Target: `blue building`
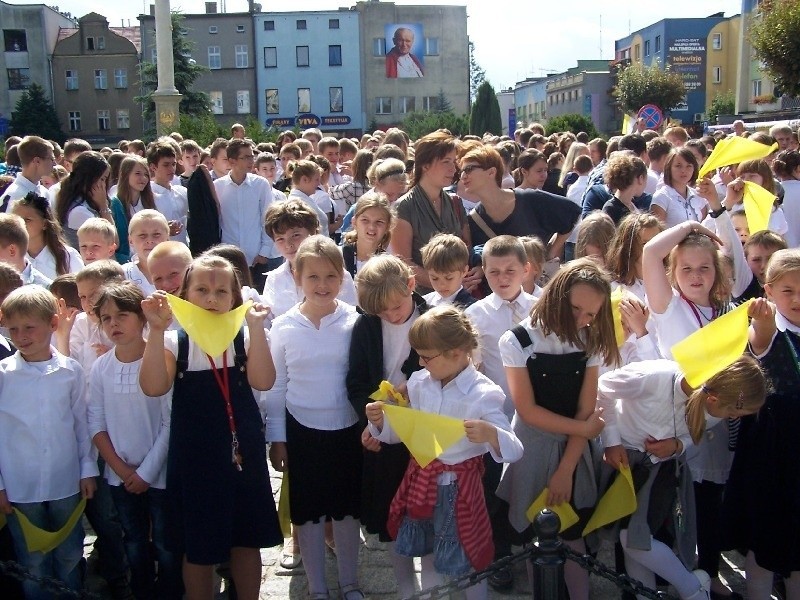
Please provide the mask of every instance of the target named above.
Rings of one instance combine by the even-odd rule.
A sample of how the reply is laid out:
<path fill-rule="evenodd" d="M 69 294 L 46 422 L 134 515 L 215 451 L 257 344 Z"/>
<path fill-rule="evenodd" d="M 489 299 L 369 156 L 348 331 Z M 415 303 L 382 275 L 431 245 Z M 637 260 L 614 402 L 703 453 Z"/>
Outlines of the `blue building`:
<path fill-rule="evenodd" d="M 365 127 L 363 113 L 361 87 L 361 52 L 359 38 L 359 17 L 357 12 L 345 9 L 336 11 L 273 12 L 254 14 L 255 43 L 257 58 L 256 79 L 259 121 L 282 130 L 296 125 L 301 128 L 318 127 L 323 131 L 347 136 L 359 134 Z"/>
<path fill-rule="evenodd" d="M 547 77 L 536 77 L 532 78 L 528 78 L 523 81 L 517 82 L 514 88 L 514 102 L 518 127 L 526 127 L 535 122 L 543 123 L 547 119 L 546 108 L 546 91 Z M 512 131 L 509 135 L 513 135 Z"/>

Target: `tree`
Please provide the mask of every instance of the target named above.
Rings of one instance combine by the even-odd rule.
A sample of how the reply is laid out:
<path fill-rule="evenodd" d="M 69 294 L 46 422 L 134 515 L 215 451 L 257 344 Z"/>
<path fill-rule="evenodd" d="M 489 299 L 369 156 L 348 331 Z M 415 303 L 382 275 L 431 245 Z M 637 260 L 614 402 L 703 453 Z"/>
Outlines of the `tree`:
<path fill-rule="evenodd" d="M 800 71 L 797 66 L 800 62 L 800 3 L 795 0 L 763 0 L 760 5 L 761 17 L 751 19 L 749 36 L 756 58 L 764 64 L 763 68 L 773 81 L 776 89 L 790 96 L 800 96 Z M 776 96 L 783 95 L 776 92 Z"/>
<path fill-rule="evenodd" d="M 434 112 L 445 113 L 452 113 L 453 109 L 452 104 L 449 99 L 446 95 L 443 89 L 440 88 L 440 91 L 438 95 L 437 100 L 436 108 Z"/>
<path fill-rule="evenodd" d="M 686 94 L 683 80 L 680 75 L 671 71 L 669 67 L 662 69 L 659 64 L 655 63 L 649 66 L 636 64 L 621 68 L 617 75 L 617 84 L 613 93 L 625 113 L 635 113 L 643 106 L 647 104 L 654 104 L 666 112 L 679 105 Z"/>
<path fill-rule="evenodd" d="M 709 123 L 716 123 L 718 115 L 733 115 L 735 111 L 735 97 L 732 91 L 716 94 L 706 111 L 707 115 L 707 119 Z"/>
<path fill-rule="evenodd" d="M 470 91 L 470 101 L 474 102 L 477 96 L 479 87 L 485 80 L 485 70 L 480 67 L 474 54 L 475 48 L 473 41 L 468 41 L 469 57 Z"/>
<path fill-rule="evenodd" d="M 471 133 L 479 136 L 485 133 L 490 133 L 496 135 L 502 135 L 502 122 L 499 105 L 494 88 L 488 81 L 484 81 L 478 88 L 475 102 L 472 107 L 470 118 L 469 128 Z"/>
<path fill-rule="evenodd" d="M 44 88 L 36 83 L 32 83 L 18 100 L 11 117 L 10 130 L 13 135 L 24 136 L 30 134 L 34 134 L 46 139 L 50 139 L 62 144 L 65 139 L 56 111 L 50 100 L 46 97 Z"/>
<path fill-rule="evenodd" d="M 469 130 L 469 122 L 467 116 L 458 116 L 451 112 L 413 112 L 404 119 L 400 126 L 402 130 L 409 134 L 411 139 L 418 139 L 423 136 L 439 129 L 448 129 L 452 134 L 457 136 L 467 134 Z"/>
<path fill-rule="evenodd" d="M 551 118 L 547 121 L 546 132 L 548 136 L 553 133 L 566 132 L 568 131 L 576 134 L 580 132 L 586 132 L 590 139 L 600 136 L 591 118 L 578 114 L 566 114 Z"/>
<path fill-rule="evenodd" d="M 172 12 L 171 16 L 172 26 L 172 41 L 174 65 L 175 86 L 182 95 L 179 110 L 181 117 L 186 115 L 202 117 L 210 112 L 210 98 L 205 92 L 193 91 L 192 87 L 197 79 L 204 73 L 208 71 L 207 67 L 197 64 L 191 57 L 194 43 L 190 41 L 187 36 L 188 31 L 183 27 L 183 16 L 178 12 Z M 152 99 L 152 95 L 157 87 L 157 64 L 153 62 L 143 62 L 141 68 L 141 76 L 142 86 L 145 91 L 143 95 L 136 98 L 137 102 L 142 102 L 144 106 L 143 115 L 146 122 L 152 123 L 155 105 Z"/>

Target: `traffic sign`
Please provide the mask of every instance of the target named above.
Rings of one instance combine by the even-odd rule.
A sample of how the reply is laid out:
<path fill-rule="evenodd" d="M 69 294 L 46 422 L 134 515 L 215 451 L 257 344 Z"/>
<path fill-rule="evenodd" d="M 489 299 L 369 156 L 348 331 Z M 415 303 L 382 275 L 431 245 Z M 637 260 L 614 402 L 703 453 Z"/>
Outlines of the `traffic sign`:
<path fill-rule="evenodd" d="M 639 109 L 636 117 L 644 119 L 646 128 L 655 130 L 661 125 L 664 119 L 663 113 L 658 106 L 652 104 L 648 104 Z"/>

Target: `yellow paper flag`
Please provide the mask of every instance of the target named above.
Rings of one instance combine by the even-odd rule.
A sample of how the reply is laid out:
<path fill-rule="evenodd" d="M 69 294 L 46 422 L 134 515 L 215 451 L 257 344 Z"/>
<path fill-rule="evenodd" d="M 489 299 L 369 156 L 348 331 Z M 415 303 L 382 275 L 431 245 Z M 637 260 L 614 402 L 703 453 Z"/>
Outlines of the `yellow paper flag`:
<path fill-rule="evenodd" d="M 36 552 L 47 553 L 59 546 L 68 536 L 77 524 L 83 514 L 86 504 L 86 500 L 82 498 L 77 506 L 64 525 L 58 530 L 54 532 L 47 531 L 33 525 L 27 517 L 20 511 L 15 508 L 13 508 L 19 522 L 29 552 Z M 0 514 L 0 529 L 6 526 L 7 522 L 5 514 Z"/>
<path fill-rule="evenodd" d="M 422 411 L 385 404 L 383 408 L 385 416 L 389 418 L 392 428 L 423 469 L 446 450 L 465 436 L 463 420 Z"/>
<path fill-rule="evenodd" d="M 380 384 L 379 389 L 371 394 L 369 398 L 373 400 L 388 402 L 395 404 L 402 407 L 406 407 L 409 405 L 409 401 L 400 392 L 399 393 L 389 381 L 384 380 Z"/>
<path fill-rule="evenodd" d="M 707 174 L 716 169 L 749 160 L 764 158 L 778 149 L 777 143 L 769 146 L 753 141 L 747 138 L 731 137 L 720 141 L 716 146 L 704 164 L 699 170 L 698 179 L 702 178 Z"/>
<path fill-rule="evenodd" d="M 623 117 L 623 121 L 621 131 L 621 135 L 626 135 L 630 133 L 632 129 L 632 121 L 631 116 L 626 112 Z"/>
<path fill-rule="evenodd" d="M 615 480 L 599 501 L 592 515 L 582 533 L 583 536 L 606 525 L 614 522 L 635 512 L 637 505 L 636 493 L 634 488 L 630 466 L 622 466 Z"/>
<path fill-rule="evenodd" d="M 623 345 L 625 338 L 620 309 L 620 302 L 623 297 L 623 292 L 622 287 L 617 287 L 610 295 L 615 336 L 618 347 Z"/>
<path fill-rule="evenodd" d="M 674 359 L 679 365 L 689 385 L 696 388 L 739 358 L 747 346 L 749 325 L 747 312 L 750 300 L 708 324 L 673 346 L 671 350 Z"/>
<path fill-rule="evenodd" d="M 212 357 L 220 356 L 230 345 L 242 326 L 247 312 L 252 305 L 252 301 L 247 301 L 241 306 L 226 313 L 221 314 L 213 313 L 171 294 L 167 294 L 168 301 L 175 317 L 190 339 L 195 343 L 207 354 Z"/>
<path fill-rule="evenodd" d="M 750 235 L 760 231 L 768 229 L 769 220 L 772 213 L 776 196 L 764 188 L 750 181 L 744 181 L 744 187 L 743 202 Z"/>
<path fill-rule="evenodd" d="M 579 518 L 572 507 L 569 503 L 564 503 L 554 506 L 546 506 L 546 501 L 549 491 L 547 487 L 543 491 L 531 505 L 526 512 L 526 517 L 531 523 L 542 510 L 546 508 L 558 515 L 561 524 L 560 533 L 577 523 Z"/>
<path fill-rule="evenodd" d="M 279 498 L 277 513 L 281 530 L 284 538 L 288 538 L 292 536 L 291 525 L 289 491 L 289 484 L 288 471 L 284 471 Z"/>

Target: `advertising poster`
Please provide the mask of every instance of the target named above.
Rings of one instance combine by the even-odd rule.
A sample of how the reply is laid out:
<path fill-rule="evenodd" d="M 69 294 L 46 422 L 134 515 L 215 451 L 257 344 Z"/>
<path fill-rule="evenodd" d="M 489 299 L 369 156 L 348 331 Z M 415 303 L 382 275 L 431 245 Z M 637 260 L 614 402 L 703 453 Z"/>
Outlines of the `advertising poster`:
<path fill-rule="evenodd" d="M 683 80 L 686 93 L 697 92 L 705 93 L 706 77 L 706 39 L 699 37 L 686 37 L 672 40 L 668 43 L 666 62 L 670 67 L 672 71 L 679 74 Z"/>
<path fill-rule="evenodd" d="M 424 40 L 422 23 L 394 23 L 385 25 L 386 52 L 386 78 L 424 78 Z"/>

